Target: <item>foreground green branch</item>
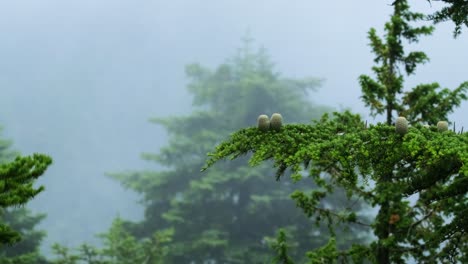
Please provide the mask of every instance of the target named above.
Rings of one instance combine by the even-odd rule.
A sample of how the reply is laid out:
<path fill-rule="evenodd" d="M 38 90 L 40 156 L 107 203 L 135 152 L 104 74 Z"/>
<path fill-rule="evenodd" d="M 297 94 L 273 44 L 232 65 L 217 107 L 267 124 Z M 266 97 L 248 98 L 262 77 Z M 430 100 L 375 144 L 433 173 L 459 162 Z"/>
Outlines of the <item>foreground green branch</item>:
<path fill-rule="evenodd" d="M 372 125 L 366 128 L 359 116 L 346 112 L 342 114 L 336 113 L 332 119 L 326 115 L 319 121 L 312 125 L 298 124 L 285 125 L 278 131 L 273 130 L 263 131 L 255 127 L 246 128 L 233 133 L 229 139 L 221 143 L 210 157 L 204 170 L 221 160 L 227 158 L 232 159 L 252 153 L 249 164 L 255 166 L 267 160 L 272 160 L 279 180 L 287 169 L 292 170 L 292 176 L 296 181 L 301 179 L 307 165 L 309 176 L 320 187 L 309 196 L 297 190 L 291 197 L 297 201 L 297 205 L 310 217 L 317 216 L 319 221 L 328 220 L 330 227 L 335 223 L 332 218 L 344 215 L 340 212 L 334 212 L 320 209 L 317 205 L 324 201 L 334 188 L 341 187 L 348 191 L 348 195 L 361 198 L 373 206 L 379 207 L 385 212 L 378 215 L 371 226 L 378 240 L 368 245 L 357 245 L 339 253 L 348 258 L 363 256 L 378 263 L 383 249 L 389 260 L 399 263 L 409 256 L 422 261 L 436 258 L 443 259 L 449 257 L 444 252 L 450 249 L 460 253 L 461 248 L 453 248 L 450 242 L 445 246 L 430 247 L 437 242 L 450 241 L 455 229 L 461 235 L 456 239 L 466 239 L 466 230 L 468 219 L 465 213 L 468 170 L 468 133 L 458 134 L 451 131 L 439 132 L 435 126 L 427 128 L 419 125 L 408 128 L 407 134 L 399 134 L 394 126 L 383 124 Z M 357 223 L 357 214 L 348 214 L 348 217 L 340 217 L 341 222 Z M 408 197 L 418 193 L 417 203 L 411 207 Z M 453 216 L 452 221 L 443 221 L 445 215 Z M 310 254 L 316 258 L 318 253 Z M 365 195 L 368 191 L 374 195 Z M 356 246 L 361 249 L 356 252 Z"/>

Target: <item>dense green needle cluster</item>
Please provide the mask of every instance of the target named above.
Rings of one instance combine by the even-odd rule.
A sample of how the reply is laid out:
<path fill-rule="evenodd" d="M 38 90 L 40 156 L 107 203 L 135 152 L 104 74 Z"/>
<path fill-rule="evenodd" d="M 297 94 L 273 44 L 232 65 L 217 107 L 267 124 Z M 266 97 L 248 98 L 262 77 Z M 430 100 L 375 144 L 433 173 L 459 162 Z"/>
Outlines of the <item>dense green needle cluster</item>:
<path fill-rule="evenodd" d="M 380 232 L 388 232 L 389 236 L 379 243 L 390 249 L 392 261 L 401 262 L 404 255 L 410 255 L 422 261 L 432 259 L 425 256 L 428 245 L 438 245 L 448 240 L 467 239 L 466 232 L 468 225 L 466 202 L 466 194 L 468 190 L 468 134 L 444 133 L 418 126 L 410 127 L 408 133 L 403 136 L 396 132 L 393 126 L 380 124 L 366 128 L 364 122 L 357 116 L 347 112 L 342 114 L 336 113 L 333 118 L 324 117 L 313 125 L 300 124 L 284 126 L 281 132 L 272 131 L 264 133 L 253 127 L 240 130 L 231 135 L 229 139 L 218 146 L 207 163 L 208 167 L 221 159 L 234 158 L 253 153 L 248 163 L 253 166 L 258 165 L 267 160 L 273 160 L 278 179 L 289 169 L 293 170 L 292 178 L 298 181 L 305 170 L 320 188 L 311 193 L 295 192 L 292 197 L 308 216 L 332 220 L 337 218 L 344 222 L 365 224 L 353 211 L 335 212 L 315 209 L 317 205 L 335 188 L 339 186 L 347 190 L 349 195 L 357 196 L 374 206 L 380 205 L 385 201 L 391 201 L 389 213 L 380 217 L 374 224 L 368 223 L 377 237 L 381 236 Z M 377 242 L 367 246 L 361 245 L 359 255 L 376 260 Z M 438 250 L 434 250 L 432 257 L 443 256 L 445 252 L 460 253 L 453 245 L 449 243 Z M 351 257 L 357 254 L 354 248 L 338 253 Z M 414 198 L 414 194 L 420 194 L 415 205 L 410 205 L 409 196 Z M 452 216 L 452 221 L 444 221 L 444 216 Z M 382 223 L 388 226 L 386 230 L 379 228 Z"/>
<path fill-rule="evenodd" d="M 447 21 L 451 21 L 455 24 L 455 28 L 453 33 L 456 38 L 461 32 L 463 25 L 468 27 L 468 1 L 464 0 L 442 0 L 446 5 L 442 9 L 437 11 L 429 16 L 429 19 L 432 19 L 436 23 Z M 432 2 L 431 0 L 427 0 L 428 2 Z"/>
<path fill-rule="evenodd" d="M 411 43 L 419 41 L 419 37 L 432 34 L 434 28 L 430 26 L 413 26 L 412 23 L 424 20 L 424 15 L 410 11 L 407 1 L 398 0 L 394 4 L 394 12 L 389 22 L 385 23 L 385 34 L 382 38 L 373 27 L 368 34 L 372 50 L 376 55 L 374 61 L 378 64 L 371 68 L 375 74 L 375 78 L 365 75 L 359 76 L 359 81 L 362 88 L 362 100 L 366 106 L 370 108 L 371 114 L 375 116 L 385 114 L 387 124 L 392 124 L 394 115 L 406 117 L 411 124 L 424 122 L 434 126 L 440 120 L 448 120 L 448 115 L 467 98 L 468 82 L 463 83 L 455 89 L 451 90 L 443 88 L 437 83 L 421 84 L 409 90 L 404 90 L 404 75 L 411 75 L 415 73 L 416 67 L 429 61 L 428 55 L 421 51 L 412 51 L 405 54 L 404 41 Z"/>
<path fill-rule="evenodd" d="M 33 185 L 33 181 L 43 174 L 52 161 L 50 157 L 42 154 L 34 154 L 33 156 L 17 157 L 13 162 L 6 164 L 0 166 L 0 190 L 2 190 L 0 194 L 0 206 L 4 208 L 16 205 L 22 205 L 34 197 L 39 193 L 44 190 L 44 187 L 34 188 Z"/>
<path fill-rule="evenodd" d="M 39 252 L 39 246 L 43 237 L 45 236 L 45 232 L 34 228 L 46 216 L 42 214 L 33 215 L 27 208 L 22 206 L 33 198 L 45 188 L 41 187 L 35 188 L 33 185 L 36 179 L 43 174 L 52 161 L 50 157 L 40 154 L 35 154 L 31 156 L 22 157 L 16 152 L 10 149 L 12 142 L 8 140 L 0 139 L 0 229 L 0 263 L 11 264 L 39 264 L 46 263 L 45 258 Z"/>
<path fill-rule="evenodd" d="M 52 159 L 48 156 L 41 154 L 34 154 L 33 156 L 17 157 L 13 162 L 0 165 L 0 207 L 5 208 L 16 206 L 23 205 L 45 189 L 42 185 L 36 189 L 33 185 L 34 181 L 35 180 L 44 173 L 48 166 L 52 163 Z M 20 237 L 19 233 L 2 224 L 0 227 L 0 243 L 5 244 L 11 244 L 19 241 Z"/>

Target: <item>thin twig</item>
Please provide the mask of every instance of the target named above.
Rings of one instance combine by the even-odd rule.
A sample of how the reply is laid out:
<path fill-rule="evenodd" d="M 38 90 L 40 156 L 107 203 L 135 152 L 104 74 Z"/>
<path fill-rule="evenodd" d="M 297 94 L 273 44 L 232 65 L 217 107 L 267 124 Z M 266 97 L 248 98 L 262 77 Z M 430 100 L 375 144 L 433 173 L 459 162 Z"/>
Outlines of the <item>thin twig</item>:
<path fill-rule="evenodd" d="M 431 216 L 434 212 L 434 210 L 432 210 L 422 218 L 411 225 L 408 230 L 407 234 L 407 238 L 408 238 L 411 232 L 411 231 L 413 228 L 421 223 Z"/>
<path fill-rule="evenodd" d="M 336 217 L 336 218 L 343 219 L 344 217 L 328 209 L 321 208 L 317 207 L 314 207 L 315 210 L 320 212 L 323 213 L 327 213 L 332 215 Z M 372 225 L 364 223 L 356 220 L 357 221 L 347 221 L 349 222 L 361 225 L 368 227 L 372 227 L 370 226 Z"/>

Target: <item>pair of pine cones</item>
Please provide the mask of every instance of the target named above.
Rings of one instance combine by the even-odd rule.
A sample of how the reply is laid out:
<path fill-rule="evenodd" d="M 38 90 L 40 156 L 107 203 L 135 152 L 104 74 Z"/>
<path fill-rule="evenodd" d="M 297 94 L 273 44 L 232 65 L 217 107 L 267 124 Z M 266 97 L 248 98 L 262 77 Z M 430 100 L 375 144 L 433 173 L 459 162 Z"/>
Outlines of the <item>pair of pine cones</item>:
<path fill-rule="evenodd" d="M 402 134 L 406 134 L 408 131 L 408 122 L 406 118 L 401 116 L 397 118 L 395 124 L 395 129 L 397 133 Z M 444 132 L 448 130 L 448 122 L 446 121 L 439 121 L 437 124 L 437 128 L 439 132 Z M 425 125 L 425 127 L 430 127 L 427 125 Z"/>
<path fill-rule="evenodd" d="M 277 113 L 273 113 L 270 120 L 267 115 L 264 114 L 260 115 L 257 120 L 257 127 L 262 131 L 267 131 L 271 129 L 275 131 L 279 131 L 281 129 L 282 123 L 282 118 L 281 114 Z"/>

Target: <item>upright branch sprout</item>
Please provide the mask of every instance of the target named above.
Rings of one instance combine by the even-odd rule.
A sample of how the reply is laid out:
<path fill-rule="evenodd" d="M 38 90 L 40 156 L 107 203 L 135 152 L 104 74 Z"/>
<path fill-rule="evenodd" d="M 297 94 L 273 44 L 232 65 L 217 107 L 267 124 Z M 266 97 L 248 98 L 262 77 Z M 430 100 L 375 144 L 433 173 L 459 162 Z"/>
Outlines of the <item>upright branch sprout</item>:
<path fill-rule="evenodd" d="M 399 117 L 396 119 L 395 126 L 396 132 L 400 134 L 406 134 L 408 131 L 408 122 L 406 118 L 404 117 Z"/>
<path fill-rule="evenodd" d="M 446 121 L 439 121 L 437 124 L 437 128 L 439 132 L 444 132 L 448 130 L 448 122 Z"/>
<path fill-rule="evenodd" d="M 274 113 L 271 118 L 270 122 L 270 126 L 272 130 L 279 131 L 281 129 L 282 123 L 282 115 L 278 113 Z"/>
<path fill-rule="evenodd" d="M 257 120 L 257 127 L 262 131 L 268 131 L 270 126 L 269 116 L 263 114 L 259 116 Z"/>

